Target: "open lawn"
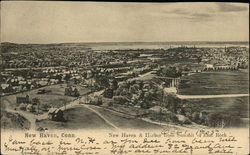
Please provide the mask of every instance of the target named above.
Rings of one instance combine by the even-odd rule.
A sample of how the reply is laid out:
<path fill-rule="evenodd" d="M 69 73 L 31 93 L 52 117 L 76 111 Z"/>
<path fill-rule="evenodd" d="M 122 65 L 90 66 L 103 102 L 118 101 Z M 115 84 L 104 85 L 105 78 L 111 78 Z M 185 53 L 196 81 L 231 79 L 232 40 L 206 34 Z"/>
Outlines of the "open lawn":
<path fill-rule="evenodd" d="M 37 126 L 40 127 L 51 129 L 112 129 L 112 127 L 108 124 L 101 118 L 93 112 L 86 108 L 80 105 L 73 108 L 65 110 L 64 112 L 64 116 L 67 121 L 65 122 L 57 122 L 49 120 L 43 120 L 39 122 L 37 122 Z"/>
<path fill-rule="evenodd" d="M 237 97 L 233 98 L 218 98 L 200 99 L 191 99 L 184 101 L 186 102 L 190 102 L 196 104 L 198 104 L 201 110 L 203 110 L 213 112 L 219 112 L 223 114 L 229 114 L 232 116 L 238 116 L 242 118 L 248 118 L 248 97 Z"/>
<path fill-rule="evenodd" d="M 76 97 L 66 96 L 64 94 L 65 88 L 67 87 L 66 84 L 57 84 L 59 85 L 54 85 L 48 86 L 41 88 L 40 89 L 45 89 L 46 91 L 46 93 L 42 94 L 37 94 L 37 93 L 39 89 L 28 91 L 26 92 L 21 93 L 7 96 L 2 97 L 1 99 L 2 103 L 6 104 L 11 107 L 14 108 L 18 107 L 19 105 L 16 104 L 16 97 L 19 96 L 26 97 L 24 96 L 29 95 L 31 101 L 34 98 L 38 98 L 40 102 L 39 108 L 40 110 L 39 109 L 40 113 L 42 109 L 40 109 L 42 107 L 45 105 L 47 105 L 53 107 L 60 107 L 71 102 L 72 100 L 76 99 Z M 81 95 L 82 95 L 88 92 L 89 90 L 86 88 L 82 88 L 84 87 L 77 86 L 78 89 Z"/>
<path fill-rule="evenodd" d="M 101 114 L 108 120 L 118 127 L 124 129 L 146 129 L 144 130 L 151 129 L 159 129 L 164 128 L 159 125 L 157 125 L 150 123 L 144 121 L 139 119 L 134 118 L 130 118 L 124 115 L 123 117 L 122 114 L 110 111 L 110 110 L 105 109 L 101 107 L 95 106 L 91 106 L 91 108 L 95 109 L 97 111 Z"/>
<path fill-rule="evenodd" d="M 30 123 L 27 119 L 20 115 L 16 113 L 14 113 L 6 112 L 5 109 L 6 108 L 4 104 L 0 104 L 1 108 L 0 111 L 1 109 L 1 129 L 6 130 L 12 129 L 15 130 L 25 130 L 30 128 Z"/>
<path fill-rule="evenodd" d="M 37 127 L 41 127 L 51 129 L 110 129 L 115 129 L 111 126 L 103 119 L 94 112 L 85 107 L 81 105 L 80 105 L 73 108 L 65 110 L 64 112 L 64 116 L 67 121 L 65 122 L 57 122 L 49 120 L 48 119 L 37 122 Z M 146 129 L 144 130 L 151 129 L 159 129 L 163 128 L 161 126 L 146 122 L 145 121 L 130 117 L 124 116 L 120 113 L 113 112 L 109 110 L 104 109 L 104 108 L 92 105 L 87 105 L 90 107 L 101 114 L 101 116 L 113 124 L 117 127 L 121 129 Z"/>
<path fill-rule="evenodd" d="M 4 131 L 5 129 L 7 130 L 11 129 L 16 130 L 26 130 L 30 128 L 30 123 L 27 119 L 20 115 L 16 113 L 2 112 L 1 115 L 1 127 Z"/>
<path fill-rule="evenodd" d="M 238 71 L 229 71 L 227 72 L 207 72 L 199 73 L 188 76 L 182 77 L 182 80 L 179 86 L 178 93 L 178 94 L 189 95 L 207 95 L 228 94 L 248 94 L 249 89 L 249 85 L 248 72 Z"/>

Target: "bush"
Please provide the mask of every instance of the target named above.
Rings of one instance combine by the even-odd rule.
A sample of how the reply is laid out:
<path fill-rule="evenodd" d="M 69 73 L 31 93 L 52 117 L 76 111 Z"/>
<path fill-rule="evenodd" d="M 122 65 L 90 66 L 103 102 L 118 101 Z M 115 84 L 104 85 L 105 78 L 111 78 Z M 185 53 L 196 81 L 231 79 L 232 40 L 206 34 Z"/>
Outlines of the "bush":
<path fill-rule="evenodd" d="M 182 115 L 176 115 L 177 118 L 179 123 L 182 124 L 191 124 L 191 121 L 186 117 Z"/>
<path fill-rule="evenodd" d="M 192 115 L 191 121 L 192 120 L 197 123 L 201 122 L 200 121 L 199 114 L 198 112 L 194 112 Z"/>
<path fill-rule="evenodd" d="M 19 105 L 19 109 L 22 110 L 24 110 L 25 112 L 26 108 L 26 104 L 22 103 Z"/>
<path fill-rule="evenodd" d="M 218 112 L 213 112 L 215 113 L 210 113 L 207 117 L 207 125 L 211 127 L 218 127 L 219 125 L 222 121 L 222 114 Z"/>
<path fill-rule="evenodd" d="M 42 109 L 40 110 L 47 112 L 51 107 L 51 105 L 47 104 L 41 104 L 40 108 Z"/>
<path fill-rule="evenodd" d="M 115 104 L 122 104 L 123 105 L 129 103 L 129 99 L 127 97 L 123 96 L 114 96 L 113 99 Z"/>
<path fill-rule="evenodd" d="M 168 94 L 169 95 L 165 96 L 165 102 L 162 104 L 164 104 L 166 108 L 175 113 L 176 113 L 179 105 L 180 105 L 181 101 L 181 100 L 174 95 Z"/>
<path fill-rule="evenodd" d="M 95 98 L 92 98 L 90 102 L 92 103 L 90 104 L 98 105 L 102 105 L 102 98 L 97 96 L 93 97 Z"/>

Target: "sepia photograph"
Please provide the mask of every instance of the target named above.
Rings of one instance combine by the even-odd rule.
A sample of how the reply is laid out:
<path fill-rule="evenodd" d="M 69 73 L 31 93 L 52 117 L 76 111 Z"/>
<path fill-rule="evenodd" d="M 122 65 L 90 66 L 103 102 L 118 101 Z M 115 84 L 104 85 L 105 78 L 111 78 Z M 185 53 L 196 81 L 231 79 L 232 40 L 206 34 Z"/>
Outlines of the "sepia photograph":
<path fill-rule="evenodd" d="M 229 154 L 249 154 L 249 12 L 249 3 L 211 2 L 182 2 L 176 3 L 114 2 L 20 1 L 2 1 L 1 5 L 0 88 L 1 110 L 1 132 L 6 138 L 1 137 L 1 153 L 5 155 L 24 154 L 50 155 L 69 154 L 83 155 L 98 154 L 182 154 L 216 154 L 220 153 Z M 85 136 L 87 143 L 83 142 L 80 136 Z M 57 146 L 53 141 L 60 141 Z M 237 146 L 245 141 L 244 146 Z M 174 137 L 179 140 L 174 140 L 168 137 Z M 108 138 L 117 138 L 112 141 Z M 191 139 L 190 143 L 185 138 Z M 46 140 L 46 144 L 40 140 Z M 204 138 L 199 140 L 195 137 Z"/>

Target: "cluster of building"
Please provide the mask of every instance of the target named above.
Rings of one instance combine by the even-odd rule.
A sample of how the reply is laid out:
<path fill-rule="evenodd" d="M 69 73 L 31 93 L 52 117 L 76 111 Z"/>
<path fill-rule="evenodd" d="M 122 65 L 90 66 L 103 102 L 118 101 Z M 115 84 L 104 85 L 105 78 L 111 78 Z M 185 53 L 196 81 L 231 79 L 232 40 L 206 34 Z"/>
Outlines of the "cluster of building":
<path fill-rule="evenodd" d="M 21 110 L 27 111 L 30 112 L 38 112 L 39 109 L 38 108 L 39 101 L 38 101 L 34 99 L 33 100 L 28 96 L 30 95 L 25 95 L 27 96 L 18 96 L 16 97 L 16 101 L 17 107 Z"/>
<path fill-rule="evenodd" d="M 1 85 L 0 90 L 1 95 L 16 93 L 55 84 L 66 82 L 70 80 L 77 84 L 95 87 L 97 85 L 96 78 L 101 77 L 115 77 L 118 81 L 122 81 L 139 76 L 142 74 L 152 71 L 156 71 L 160 69 L 164 66 L 174 65 L 181 71 L 182 75 L 187 75 L 193 72 L 198 72 L 214 70 L 235 70 L 239 68 L 248 68 L 248 48 L 242 47 L 209 48 L 183 47 L 164 49 L 157 49 L 119 50 L 98 51 L 90 50 L 83 47 L 67 46 L 31 46 L 27 47 L 23 45 L 23 47 L 14 48 L 12 52 L 7 52 L 2 54 L 1 65 L 4 69 L 1 73 L 0 78 Z M 25 66 L 18 63 L 19 61 L 26 61 Z M 43 63 L 49 62 L 45 65 L 41 65 L 35 61 L 40 61 Z M 14 63 L 15 65 L 10 65 Z"/>

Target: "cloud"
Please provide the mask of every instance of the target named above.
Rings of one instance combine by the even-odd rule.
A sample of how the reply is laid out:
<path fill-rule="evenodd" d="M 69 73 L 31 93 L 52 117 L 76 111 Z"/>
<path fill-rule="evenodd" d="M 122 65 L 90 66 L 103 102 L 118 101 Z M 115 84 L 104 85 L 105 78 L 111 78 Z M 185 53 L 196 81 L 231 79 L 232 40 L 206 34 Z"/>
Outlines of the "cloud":
<path fill-rule="evenodd" d="M 233 4 L 225 3 L 218 3 L 219 11 L 222 12 L 232 12 L 247 11 L 248 9 L 248 7 L 244 6 L 241 5 L 241 6 Z"/>
<path fill-rule="evenodd" d="M 191 13 L 186 10 L 180 9 L 176 9 L 168 13 L 172 13 L 182 15 L 189 14 Z"/>
<path fill-rule="evenodd" d="M 176 15 L 175 18 L 179 18 L 186 19 L 192 22 L 199 21 L 206 21 L 210 20 L 213 16 L 214 15 L 213 13 L 205 12 L 191 12 L 191 11 L 189 12 L 185 10 L 181 10 L 177 9 L 179 10 L 175 9 L 177 10 L 171 11 L 171 14 L 175 14 Z"/>
<path fill-rule="evenodd" d="M 214 6 L 216 6 L 217 5 L 213 5 L 209 4 L 205 6 L 203 5 L 194 4 L 190 5 L 191 4 L 187 5 L 183 5 L 178 8 L 173 8 L 175 9 L 170 8 L 167 10 L 163 10 L 162 13 L 166 15 L 167 15 L 168 18 L 174 18 L 182 20 L 187 20 L 190 22 L 206 21 L 210 21 L 215 15 Z"/>
<path fill-rule="evenodd" d="M 212 17 L 212 14 L 206 13 L 196 13 L 192 14 L 193 17 L 198 18 L 207 18 Z"/>
<path fill-rule="evenodd" d="M 182 17 L 188 20 L 190 21 L 188 22 L 195 22 L 208 21 L 212 20 L 213 14 L 205 13 L 195 13 L 185 16 Z"/>

